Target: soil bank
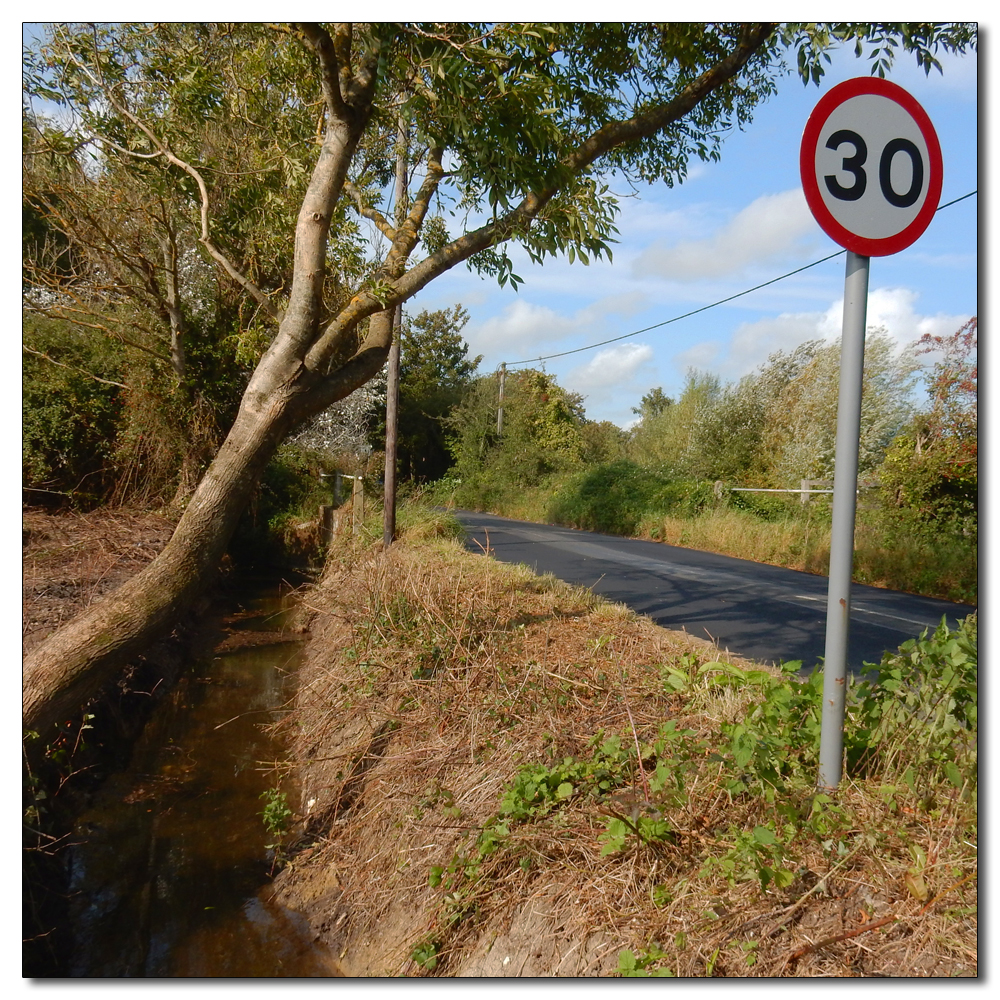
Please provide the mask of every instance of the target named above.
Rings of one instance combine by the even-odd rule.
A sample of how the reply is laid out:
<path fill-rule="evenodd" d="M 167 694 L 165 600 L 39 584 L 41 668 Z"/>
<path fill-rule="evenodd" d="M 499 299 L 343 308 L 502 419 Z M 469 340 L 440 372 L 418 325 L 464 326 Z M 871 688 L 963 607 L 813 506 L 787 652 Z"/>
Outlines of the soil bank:
<path fill-rule="evenodd" d="M 404 541 L 387 552 L 344 547 L 332 553 L 320 583 L 301 600 L 310 631 L 294 709 L 283 724 L 303 795 L 299 807 L 305 846 L 274 882 L 276 900 L 307 917 L 317 940 L 331 948 L 346 976 L 610 976 L 629 968 L 669 970 L 679 976 L 879 976 L 975 975 L 974 916 L 965 928 L 966 953 L 934 945 L 930 925 L 916 929 L 895 919 L 920 907 L 902 888 L 903 867 L 889 879 L 871 857 L 847 866 L 818 847 L 803 859 L 792 884 L 763 891 L 756 877 L 702 877 L 706 856 L 726 853 L 734 802 L 718 786 L 695 789 L 669 815 L 671 833 L 642 844 L 621 832 L 649 805 L 648 776 L 622 763 L 635 742 L 647 748 L 666 722 L 702 731 L 738 717 L 739 703 L 722 689 L 710 708 L 694 712 L 666 681 L 665 664 L 690 673 L 721 656 L 710 644 L 654 625 L 579 589 L 468 553 L 453 542 Z M 857 929 L 881 918 L 883 930 L 855 943 Z M 740 821 L 753 830 L 758 804 L 741 804 Z M 841 935 L 847 938 L 797 956 L 802 947 Z"/>

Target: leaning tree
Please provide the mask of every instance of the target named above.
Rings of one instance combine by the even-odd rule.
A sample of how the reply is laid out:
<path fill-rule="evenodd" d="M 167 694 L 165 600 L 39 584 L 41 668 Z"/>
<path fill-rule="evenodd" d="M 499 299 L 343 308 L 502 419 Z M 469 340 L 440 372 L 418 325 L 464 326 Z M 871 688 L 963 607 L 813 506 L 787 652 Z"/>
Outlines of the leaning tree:
<path fill-rule="evenodd" d="M 158 232 L 188 233 L 200 259 L 214 264 L 219 282 L 239 291 L 265 329 L 260 356 L 230 429 L 193 493 L 166 548 L 142 572 L 49 637 L 24 661 L 23 722 L 35 732 L 72 713 L 151 640 L 169 630 L 211 579 L 252 490 L 280 442 L 300 424 L 371 379 L 381 368 L 391 345 L 393 309 L 461 261 L 516 287 L 519 282 L 505 245 L 516 241 L 536 261 L 565 252 L 571 260 L 610 256 L 617 207 L 610 183 L 682 182 L 691 159 L 716 160 L 726 131 L 743 126 L 789 71 L 818 83 L 832 47 L 846 44 L 871 57 L 872 72 L 884 73 L 898 50 L 913 53 L 926 71 L 939 66 L 935 53 L 976 48 L 975 25 L 845 23 L 789 25 L 758 23 L 611 24 L 297 23 L 286 25 L 57 25 L 25 54 L 25 94 L 60 105 L 37 132 L 49 154 L 91 159 L 87 180 L 100 193 L 102 175 L 123 172 L 164 216 Z M 175 346 L 189 329 L 180 296 L 169 283 L 177 273 L 168 239 L 159 281 Z M 390 211 L 386 199 L 400 145 L 411 177 L 408 192 Z M 67 279 L 78 298 L 99 295 L 100 269 Z M 285 190 L 302 188 L 294 224 L 285 224 Z M 241 160 L 223 154 L 238 132 L 249 153 Z M 362 218 L 381 239 L 363 244 Z M 268 266 L 284 245 L 288 268 Z"/>

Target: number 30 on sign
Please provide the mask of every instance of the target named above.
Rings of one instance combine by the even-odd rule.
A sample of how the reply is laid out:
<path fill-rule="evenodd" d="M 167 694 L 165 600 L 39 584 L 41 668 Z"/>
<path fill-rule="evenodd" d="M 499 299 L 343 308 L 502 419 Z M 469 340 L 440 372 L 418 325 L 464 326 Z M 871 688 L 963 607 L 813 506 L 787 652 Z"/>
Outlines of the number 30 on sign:
<path fill-rule="evenodd" d="M 807 203 L 823 230 L 837 243 L 862 256 L 884 256 L 904 250 L 924 232 L 937 208 L 942 187 L 943 167 L 940 145 L 930 119 L 916 100 L 900 86 L 879 78 L 855 78 L 837 85 L 820 99 L 806 124 L 800 149 L 800 171 Z"/>

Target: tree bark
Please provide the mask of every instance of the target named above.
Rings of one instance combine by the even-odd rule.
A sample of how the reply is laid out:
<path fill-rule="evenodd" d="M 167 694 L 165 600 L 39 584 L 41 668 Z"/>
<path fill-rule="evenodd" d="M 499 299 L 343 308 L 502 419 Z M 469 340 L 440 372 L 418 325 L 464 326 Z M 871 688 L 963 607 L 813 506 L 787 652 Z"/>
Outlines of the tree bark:
<path fill-rule="evenodd" d="M 297 25 L 318 58 L 327 119 L 323 143 L 296 223 L 293 283 L 275 340 L 263 356 L 246 390 L 234 426 L 199 484 L 168 545 L 158 557 L 130 581 L 49 637 L 25 661 L 23 679 L 23 725 L 39 733 L 74 713 L 122 667 L 157 638 L 169 632 L 212 579 L 256 483 L 281 441 L 294 427 L 370 380 L 382 366 L 392 341 L 392 310 L 435 278 L 479 251 L 504 241 L 530 225 L 557 192 L 557 186 L 527 193 L 520 204 L 495 221 L 461 237 L 406 271 L 406 263 L 442 173 L 440 149 L 431 149 L 425 181 L 406 219 L 396 227 L 383 270 L 390 290 L 378 298 L 370 291 L 359 292 L 324 329 L 323 287 L 329 225 L 352 159 L 371 116 L 379 62 L 376 44 L 357 68 L 351 67 L 350 26 L 338 26 L 332 35 L 316 25 Z M 651 135 L 687 114 L 701 99 L 735 75 L 771 32 L 771 25 L 747 26 L 733 51 L 691 84 L 671 102 L 600 129 L 563 160 L 575 172 L 581 171 L 615 146 Z M 363 320 L 369 324 L 365 342 L 343 363 L 339 362 Z M 204 186 L 199 173 L 162 146 L 160 152 Z M 208 200 L 203 189 L 203 232 L 207 235 Z"/>
<path fill-rule="evenodd" d="M 260 367 L 251 382 L 232 429 L 199 485 L 166 547 L 152 563 L 106 598 L 95 603 L 33 650 L 24 662 L 22 712 L 24 729 L 40 733 L 75 713 L 121 668 L 158 638 L 171 632 L 199 594 L 211 584 L 239 519 L 261 474 L 285 436 L 298 424 L 329 405 L 330 386 L 303 386 L 302 366 L 288 356 L 274 358 Z M 391 338 L 391 321 L 387 313 L 372 318 L 369 335 L 348 380 L 341 371 L 336 391 L 341 397 L 369 380 L 383 365 Z M 296 367 L 299 373 L 282 377 Z"/>

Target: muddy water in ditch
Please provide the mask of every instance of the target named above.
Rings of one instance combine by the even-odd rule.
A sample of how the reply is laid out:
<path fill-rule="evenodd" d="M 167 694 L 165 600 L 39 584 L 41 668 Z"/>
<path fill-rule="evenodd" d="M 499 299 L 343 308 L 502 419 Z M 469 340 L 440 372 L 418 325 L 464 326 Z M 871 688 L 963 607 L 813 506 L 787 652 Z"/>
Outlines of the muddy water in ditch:
<path fill-rule="evenodd" d="M 78 977 L 322 977 L 339 975 L 331 955 L 314 945 L 305 919 L 266 900 L 271 864 L 260 796 L 276 782 L 264 763 L 281 758 L 281 747 L 260 727 L 275 720 L 291 693 L 287 680 L 300 654 L 299 643 L 274 641 L 290 609 L 288 597 L 262 588 L 240 603 L 243 611 L 224 620 L 231 634 L 219 651 L 194 665 L 148 723 L 126 771 L 111 777 L 78 823 L 71 865 L 73 948 L 69 974 Z M 294 788 L 284 786 L 290 803 L 297 801 Z"/>

